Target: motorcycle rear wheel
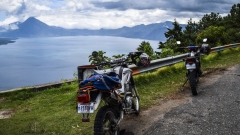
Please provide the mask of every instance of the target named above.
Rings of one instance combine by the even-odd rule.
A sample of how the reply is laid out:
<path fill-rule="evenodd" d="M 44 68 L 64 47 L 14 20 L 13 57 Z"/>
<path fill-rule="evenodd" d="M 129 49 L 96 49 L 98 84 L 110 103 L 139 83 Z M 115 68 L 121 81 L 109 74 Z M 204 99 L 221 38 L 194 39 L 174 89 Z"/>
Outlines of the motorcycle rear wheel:
<path fill-rule="evenodd" d="M 188 73 L 188 77 L 191 89 L 192 95 L 195 95 L 193 96 L 198 95 L 197 87 L 198 77 L 196 71 L 197 70 L 192 70 L 194 71 L 189 71 Z"/>
<path fill-rule="evenodd" d="M 117 124 L 117 115 L 115 110 L 109 106 L 104 106 L 100 108 L 96 115 L 94 123 L 94 135 L 118 135 L 120 134 L 120 130 L 118 126 L 117 128 L 116 122 Z"/>

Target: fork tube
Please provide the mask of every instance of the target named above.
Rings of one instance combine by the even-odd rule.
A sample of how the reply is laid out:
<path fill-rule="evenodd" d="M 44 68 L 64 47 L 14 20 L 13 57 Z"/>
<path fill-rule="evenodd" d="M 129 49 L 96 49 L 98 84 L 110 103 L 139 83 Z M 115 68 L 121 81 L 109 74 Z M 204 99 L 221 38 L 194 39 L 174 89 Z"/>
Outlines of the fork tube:
<path fill-rule="evenodd" d="M 120 123 L 123 119 L 123 111 L 121 111 L 120 114 L 120 118 L 117 123 L 118 126 Z"/>

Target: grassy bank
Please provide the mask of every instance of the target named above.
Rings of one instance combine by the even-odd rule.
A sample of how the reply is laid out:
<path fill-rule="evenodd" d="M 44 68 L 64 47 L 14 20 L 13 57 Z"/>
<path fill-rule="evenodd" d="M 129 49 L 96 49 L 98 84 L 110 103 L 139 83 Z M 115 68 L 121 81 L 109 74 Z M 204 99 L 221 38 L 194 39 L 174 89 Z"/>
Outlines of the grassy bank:
<path fill-rule="evenodd" d="M 77 82 L 72 82 L 74 83 L 64 85 L 59 88 L 54 88 L 43 91 L 34 91 L 30 89 L 26 90 L 0 94 L 0 110 L 8 110 L 14 112 L 11 118 L 4 119 L 0 119 L 0 135 L 11 135 L 15 134 L 20 135 L 32 135 L 36 134 L 57 135 L 86 135 L 93 134 L 93 127 L 94 115 L 90 116 L 91 122 L 89 123 L 81 123 L 81 115 L 77 114 L 75 108 L 76 103 L 75 100 L 75 93 L 77 89 Z M 179 91 L 186 78 L 185 75 L 186 71 L 184 67 L 184 62 L 167 67 L 161 68 L 151 72 L 138 75 L 134 77 L 136 81 L 141 100 L 141 108 L 146 109 L 151 106 L 158 103 L 155 99 L 164 98 Z M 225 68 L 240 63 L 240 48 L 235 49 L 230 49 L 219 53 L 215 53 L 202 57 L 202 69 L 205 74 L 207 68 Z"/>

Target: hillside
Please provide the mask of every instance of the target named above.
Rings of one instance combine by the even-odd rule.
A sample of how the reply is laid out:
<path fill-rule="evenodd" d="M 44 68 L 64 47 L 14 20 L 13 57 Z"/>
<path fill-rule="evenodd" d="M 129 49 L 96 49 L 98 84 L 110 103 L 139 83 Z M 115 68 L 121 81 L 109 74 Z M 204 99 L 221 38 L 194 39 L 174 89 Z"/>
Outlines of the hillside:
<path fill-rule="evenodd" d="M 0 38 L 0 45 L 5 45 L 9 43 L 14 43 L 16 39 L 14 38 Z"/>
<path fill-rule="evenodd" d="M 156 40 L 165 41 L 166 39 L 164 34 L 167 30 L 167 28 L 171 28 L 173 27 L 172 22 L 168 21 L 163 23 L 157 23 L 146 25 L 143 24 L 132 27 L 124 27 L 116 29 L 102 29 L 98 30 L 78 29 L 65 29 L 60 27 L 50 26 L 39 20 L 33 17 L 30 17 L 25 21 L 21 23 L 16 23 L 17 29 L 10 29 L 0 33 L 0 36 L 5 37 L 39 37 L 60 36 L 89 36 L 93 35 L 104 36 L 116 36 L 130 38 L 135 38 L 152 40 Z M 180 25 L 184 28 L 185 28 L 185 25 Z"/>

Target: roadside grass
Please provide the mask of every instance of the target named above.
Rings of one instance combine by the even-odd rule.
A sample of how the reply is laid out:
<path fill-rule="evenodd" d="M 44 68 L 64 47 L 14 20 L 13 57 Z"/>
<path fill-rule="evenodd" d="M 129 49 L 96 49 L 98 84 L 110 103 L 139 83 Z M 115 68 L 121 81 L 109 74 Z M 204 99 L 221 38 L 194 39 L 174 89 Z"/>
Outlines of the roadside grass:
<path fill-rule="evenodd" d="M 93 126 L 95 114 L 90 115 L 91 122 L 87 123 L 81 123 L 81 115 L 76 113 L 76 99 L 75 94 L 78 86 L 76 81 L 72 83 L 67 85 L 67 83 L 58 88 L 53 88 L 42 91 L 36 91 L 32 89 L 24 89 L 24 90 L 0 94 L 0 110 L 8 110 L 13 113 L 12 117 L 5 119 L 0 119 L 0 134 L 3 135 L 14 135 L 12 134 L 27 135 L 43 134 L 50 135 L 86 135 L 93 134 Z M 186 79 L 186 70 L 183 62 L 171 66 L 160 68 L 154 71 L 144 73 L 134 76 L 139 93 L 141 98 L 140 103 L 142 110 L 148 109 L 150 106 L 159 104 L 158 99 L 167 98 L 173 94 L 177 94 L 181 89 L 182 86 Z M 240 48 L 236 48 L 234 49 L 230 49 L 220 52 L 210 54 L 201 58 L 203 73 L 206 73 L 208 68 L 225 68 L 240 63 Z"/>
<path fill-rule="evenodd" d="M 154 72 L 150 73 L 145 73 L 135 76 L 134 76 L 136 83 L 136 85 L 140 95 L 141 101 L 140 101 L 142 109 L 146 109 L 152 105 L 156 105 L 160 102 L 156 99 L 164 98 L 176 92 L 180 89 L 180 87 L 184 82 L 186 78 L 185 77 L 184 63 L 179 63 L 168 67 L 164 67 L 159 69 Z"/>
<path fill-rule="evenodd" d="M 0 134 L 5 135 L 20 134 L 18 135 L 37 134 L 61 135 L 88 134 L 92 134 L 92 123 L 81 123 L 81 116 L 76 114 L 76 109 L 75 111 L 76 103 L 76 97 L 75 93 L 77 88 L 77 83 L 76 82 L 69 84 L 65 84 L 59 88 L 54 88 L 42 91 L 35 91 L 30 89 L 3 94 L 0 95 L 1 98 L 5 98 L 0 104 L 0 110 L 6 110 L 4 109 L 12 110 L 14 113 L 12 117 L 7 119 L 1 119 L 0 126 Z M 91 120 L 93 120 L 95 116 L 91 116 Z"/>

